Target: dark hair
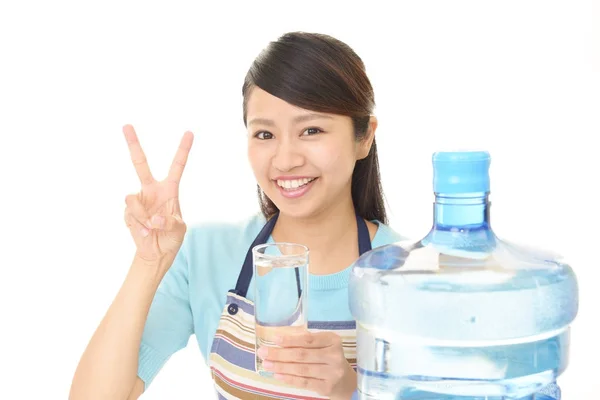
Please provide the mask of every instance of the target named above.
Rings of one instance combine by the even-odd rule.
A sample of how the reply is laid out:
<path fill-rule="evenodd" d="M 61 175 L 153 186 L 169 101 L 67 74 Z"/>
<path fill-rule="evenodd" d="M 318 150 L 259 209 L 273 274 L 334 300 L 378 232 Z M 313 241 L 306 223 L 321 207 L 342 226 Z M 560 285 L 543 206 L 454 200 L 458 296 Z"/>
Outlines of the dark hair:
<path fill-rule="evenodd" d="M 349 116 L 352 120 L 356 140 L 363 140 L 368 132 L 369 122 L 375 105 L 373 88 L 366 74 L 364 63 L 358 55 L 346 44 L 330 36 L 323 34 L 299 32 L 288 32 L 272 42 L 260 53 L 251 66 L 245 78 L 242 91 L 243 97 L 243 121 L 247 124 L 247 101 L 253 87 L 258 87 L 276 97 L 296 106 L 313 111 Z M 376 143 L 374 139 L 368 157 L 357 161 L 352 176 L 352 198 L 357 214 L 368 220 L 378 220 L 387 224 L 386 213 L 380 179 Z M 277 207 L 264 193 L 261 188 L 257 186 L 259 201 L 262 213 L 268 218 L 278 211 Z"/>

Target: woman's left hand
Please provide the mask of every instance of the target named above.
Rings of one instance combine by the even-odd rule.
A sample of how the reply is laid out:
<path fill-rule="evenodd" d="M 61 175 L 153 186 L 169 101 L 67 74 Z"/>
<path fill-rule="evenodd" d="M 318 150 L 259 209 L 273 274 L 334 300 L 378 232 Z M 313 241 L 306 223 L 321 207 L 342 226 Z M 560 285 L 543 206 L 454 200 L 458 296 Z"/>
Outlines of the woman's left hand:
<path fill-rule="evenodd" d="M 357 386 L 356 372 L 347 361 L 344 354 L 340 336 L 331 332 L 307 332 L 302 334 L 285 336 L 275 339 L 275 343 L 282 348 L 268 347 L 261 347 L 257 353 L 263 360 L 263 367 L 267 370 L 275 373 L 274 377 L 293 386 L 314 391 L 333 400 L 350 400 Z"/>

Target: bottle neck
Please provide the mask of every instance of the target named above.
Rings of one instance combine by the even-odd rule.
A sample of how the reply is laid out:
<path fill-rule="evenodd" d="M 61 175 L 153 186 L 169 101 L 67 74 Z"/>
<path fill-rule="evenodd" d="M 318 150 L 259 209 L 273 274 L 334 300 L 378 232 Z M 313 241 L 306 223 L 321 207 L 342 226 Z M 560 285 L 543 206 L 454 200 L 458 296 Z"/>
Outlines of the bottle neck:
<path fill-rule="evenodd" d="M 479 229 L 486 229 L 490 228 L 490 209 L 489 194 L 486 192 L 483 193 L 457 194 L 448 194 L 438 193 L 435 195 L 434 208 L 434 220 L 433 229 L 436 230 L 468 229 L 468 230 Z"/>

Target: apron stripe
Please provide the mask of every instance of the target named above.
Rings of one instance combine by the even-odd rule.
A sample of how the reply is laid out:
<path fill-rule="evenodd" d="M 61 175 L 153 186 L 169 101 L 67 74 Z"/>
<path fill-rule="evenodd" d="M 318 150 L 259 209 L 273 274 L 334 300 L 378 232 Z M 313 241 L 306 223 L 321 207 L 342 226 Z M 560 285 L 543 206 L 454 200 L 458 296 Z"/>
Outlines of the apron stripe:
<path fill-rule="evenodd" d="M 228 343 L 238 349 L 251 352 L 255 352 L 255 344 L 244 341 L 227 331 L 222 329 L 218 329 L 216 333 L 215 338 Z"/>
<path fill-rule="evenodd" d="M 219 355 L 228 362 L 249 370 L 255 370 L 255 355 L 254 350 L 250 351 L 243 349 L 241 349 L 225 339 L 221 339 L 217 338 L 216 340 L 221 341 L 217 344 L 219 352 Z"/>
<path fill-rule="evenodd" d="M 229 400 L 223 396 L 220 392 L 217 392 L 218 398 L 218 400 Z"/>
<path fill-rule="evenodd" d="M 240 330 L 240 333 L 247 333 L 251 335 L 254 334 L 254 330 L 253 326 L 245 325 L 243 323 L 253 323 L 253 316 L 244 315 L 240 314 L 237 319 L 236 319 L 229 315 L 224 315 L 223 318 L 224 322 L 228 322 L 233 325 Z M 239 321 L 239 319 L 243 319 L 243 321 Z"/>
<path fill-rule="evenodd" d="M 253 399 L 294 399 L 319 400 L 327 398 L 306 390 L 293 389 L 282 383 L 277 382 L 273 384 L 265 378 L 261 379 L 257 379 L 247 374 L 244 376 L 237 376 L 234 372 L 230 370 L 225 373 L 220 368 L 213 366 L 211 369 L 216 384 L 226 393 L 233 395 L 242 399 L 246 399 L 249 397 L 246 393 L 251 393 L 255 395 L 250 397 Z"/>

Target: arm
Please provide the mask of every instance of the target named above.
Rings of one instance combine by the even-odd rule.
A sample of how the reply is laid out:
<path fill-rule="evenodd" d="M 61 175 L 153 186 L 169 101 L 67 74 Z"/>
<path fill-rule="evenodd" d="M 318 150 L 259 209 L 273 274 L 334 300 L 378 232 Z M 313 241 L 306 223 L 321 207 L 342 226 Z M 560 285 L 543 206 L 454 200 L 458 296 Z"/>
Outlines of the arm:
<path fill-rule="evenodd" d="M 147 315 L 158 287 L 163 277 L 161 272 L 167 269 L 148 265 L 136 258 L 133 262 L 123 284 L 84 352 L 74 375 L 69 398 L 73 400 L 80 399 L 127 399 L 135 386 L 139 390 L 139 384 L 135 385 L 137 377 L 139 349 Z M 138 398 L 139 394 L 131 398 Z"/>
<path fill-rule="evenodd" d="M 182 250 L 186 227 L 181 217 L 178 191 L 181 178 L 193 140 L 192 132 L 185 132 L 166 179 L 158 182 L 153 177 L 135 131 L 131 125 L 126 125 L 122 128 L 130 151 L 130 155 L 142 187 L 140 192 L 126 196 L 125 220 L 136 246 L 136 255 L 124 282 L 85 350 L 74 375 L 69 397 L 73 400 L 82 399 L 90 400 L 99 399 L 124 400 L 138 397 L 172 353 L 185 346 L 191 334 L 193 325 L 187 287 L 187 263 Z"/>
<path fill-rule="evenodd" d="M 144 382 L 138 377 L 137 377 L 135 382 L 134 387 L 127 400 L 136 400 L 143 394 L 144 390 Z"/>
<path fill-rule="evenodd" d="M 186 346 L 193 331 L 193 319 L 189 301 L 188 278 L 188 258 L 185 250 L 187 246 L 185 241 L 167 272 L 167 259 L 164 266 L 156 267 L 135 259 L 122 286 L 104 318 L 91 339 L 81 359 L 74 376 L 71 389 L 70 400 L 84 399 L 88 400 L 103 399 L 117 400 L 136 399 L 142 394 L 171 355 Z"/>

